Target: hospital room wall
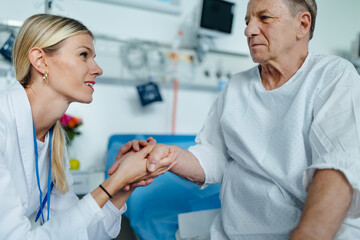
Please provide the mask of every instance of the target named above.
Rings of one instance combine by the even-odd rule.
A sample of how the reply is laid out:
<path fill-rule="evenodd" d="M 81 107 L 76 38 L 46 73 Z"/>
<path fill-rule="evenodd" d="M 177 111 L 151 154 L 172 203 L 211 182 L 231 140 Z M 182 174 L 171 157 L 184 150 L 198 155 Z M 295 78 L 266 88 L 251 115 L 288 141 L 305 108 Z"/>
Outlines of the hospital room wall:
<path fill-rule="evenodd" d="M 124 86 L 120 84 L 101 84 L 100 79 L 95 87 L 94 100 L 90 105 L 78 104 L 72 104 L 67 113 L 81 117 L 85 123 L 80 128 L 82 135 L 76 138 L 71 149 L 72 156 L 79 158 L 82 170 L 96 169 L 100 170 L 104 168 L 107 141 L 110 135 L 118 133 L 127 134 L 132 133 L 169 134 L 171 129 L 171 122 L 173 91 L 167 88 L 160 88 L 164 101 L 144 107 L 141 106 L 134 86 Z M 175 25 L 179 17 L 119 6 L 103 4 L 104 11 L 99 10 L 100 4 L 84 1 L 71 1 L 74 3 L 69 5 L 69 0 L 55 1 L 54 7 L 60 12 L 81 20 L 95 32 L 104 32 L 108 34 L 112 31 L 116 37 L 136 35 L 141 36 L 141 26 L 144 22 L 159 21 L 164 22 L 165 17 L 168 23 Z M 327 54 L 349 55 L 351 41 L 355 39 L 355 34 L 360 31 L 360 16 L 358 12 L 360 8 L 360 1 L 356 0 L 339 1 L 335 0 L 317 0 L 319 9 L 315 35 L 310 45 L 310 50 Z M 176 134 L 196 134 L 201 128 L 208 111 L 217 95 L 218 91 L 179 89 L 178 98 Z M 235 72 L 242 71 L 254 65 L 249 56 L 236 56 L 227 54 L 211 53 L 207 57 L 203 64 L 199 66 L 197 80 L 207 82 L 201 73 L 206 69 L 214 70 L 216 65 L 220 60 L 226 71 Z M 1 6 L 0 11 L 1 21 L 12 19 L 23 20 L 30 15 L 41 11 L 41 0 L 17 0 L 16 4 L 11 0 L 0 0 Z M 120 77 L 119 64 L 110 65 L 111 60 L 102 58 L 98 50 L 99 63 L 106 71 L 103 76 Z M 129 21 L 129 17 L 121 18 L 130 11 L 131 15 L 139 14 L 146 17 L 141 21 Z M 150 33 L 146 32 L 145 40 L 151 40 L 153 34 L 165 34 L 157 32 Z M 123 25 L 127 26 L 119 32 L 114 31 L 114 26 Z M 173 38 L 175 31 L 172 27 L 167 35 L 168 39 Z M 116 10 L 122 11 L 123 15 L 116 15 L 108 14 Z M 99 11 L 94 12 L 94 5 Z M 139 32 L 134 32 L 134 29 L 139 29 Z M 24 6 L 22 8 L 16 7 L 20 5 Z M 127 34 L 126 29 L 131 29 Z M 167 29 L 162 25 L 161 29 Z M 159 37 L 153 36 L 155 40 Z"/>
<path fill-rule="evenodd" d="M 313 39 L 310 42 L 310 50 L 321 53 L 338 55 L 343 57 L 348 58 L 350 54 L 350 49 L 353 42 L 360 32 L 360 1 L 356 0 L 347 0 L 343 1 L 337 0 L 317 0 L 318 9 L 318 13 L 316 21 L 315 31 Z"/>

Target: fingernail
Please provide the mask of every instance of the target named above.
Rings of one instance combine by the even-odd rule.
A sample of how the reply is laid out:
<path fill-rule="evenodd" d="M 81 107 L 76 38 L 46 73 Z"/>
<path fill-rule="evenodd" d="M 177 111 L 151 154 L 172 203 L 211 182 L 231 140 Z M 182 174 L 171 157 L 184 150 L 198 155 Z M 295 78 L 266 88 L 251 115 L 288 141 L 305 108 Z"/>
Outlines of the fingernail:
<path fill-rule="evenodd" d="M 155 164 L 150 164 L 149 166 L 149 170 L 152 171 L 156 170 L 155 169 Z"/>

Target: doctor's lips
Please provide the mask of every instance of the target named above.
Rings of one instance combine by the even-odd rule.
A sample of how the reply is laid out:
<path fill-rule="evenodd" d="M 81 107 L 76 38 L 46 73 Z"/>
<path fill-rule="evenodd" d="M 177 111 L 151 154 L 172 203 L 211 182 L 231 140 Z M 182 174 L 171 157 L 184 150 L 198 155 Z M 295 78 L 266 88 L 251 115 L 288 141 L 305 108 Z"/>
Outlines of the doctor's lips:
<path fill-rule="evenodd" d="M 95 85 L 95 81 L 85 81 L 85 84 L 91 88 L 93 90 L 94 90 L 93 86 Z"/>

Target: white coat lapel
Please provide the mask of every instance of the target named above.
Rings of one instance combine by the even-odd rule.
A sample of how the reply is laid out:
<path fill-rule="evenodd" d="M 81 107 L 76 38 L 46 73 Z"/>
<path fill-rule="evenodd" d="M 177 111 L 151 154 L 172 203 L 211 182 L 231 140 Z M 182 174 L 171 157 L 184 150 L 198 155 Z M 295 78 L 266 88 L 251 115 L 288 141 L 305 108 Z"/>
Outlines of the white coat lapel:
<path fill-rule="evenodd" d="M 24 168 L 26 179 L 28 183 L 27 190 L 28 188 L 28 195 L 30 190 L 29 186 L 32 186 L 32 177 L 34 170 L 34 154 L 33 131 L 33 123 L 32 118 L 31 107 L 27 96 L 25 90 L 19 83 L 12 87 L 14 91 L 13 90 L 11 95 L 15 117 L 16 125 L 18 130 L 17 135 L 19 143 L 19 150 L 21 154 L 23 166 Z"/>

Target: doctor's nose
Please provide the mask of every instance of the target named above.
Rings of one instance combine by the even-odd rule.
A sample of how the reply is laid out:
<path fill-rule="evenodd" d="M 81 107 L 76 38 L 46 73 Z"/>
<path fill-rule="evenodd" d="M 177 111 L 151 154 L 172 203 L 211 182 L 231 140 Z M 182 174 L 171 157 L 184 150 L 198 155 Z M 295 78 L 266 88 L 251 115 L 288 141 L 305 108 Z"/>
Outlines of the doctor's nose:
<path fill-rule="evenodd" d="M 99 76 L 103 74 L 103 71 L 101 67 L 94 61 L 94 65 L 93 67 L 92 74 L 96 76 Z"/>

